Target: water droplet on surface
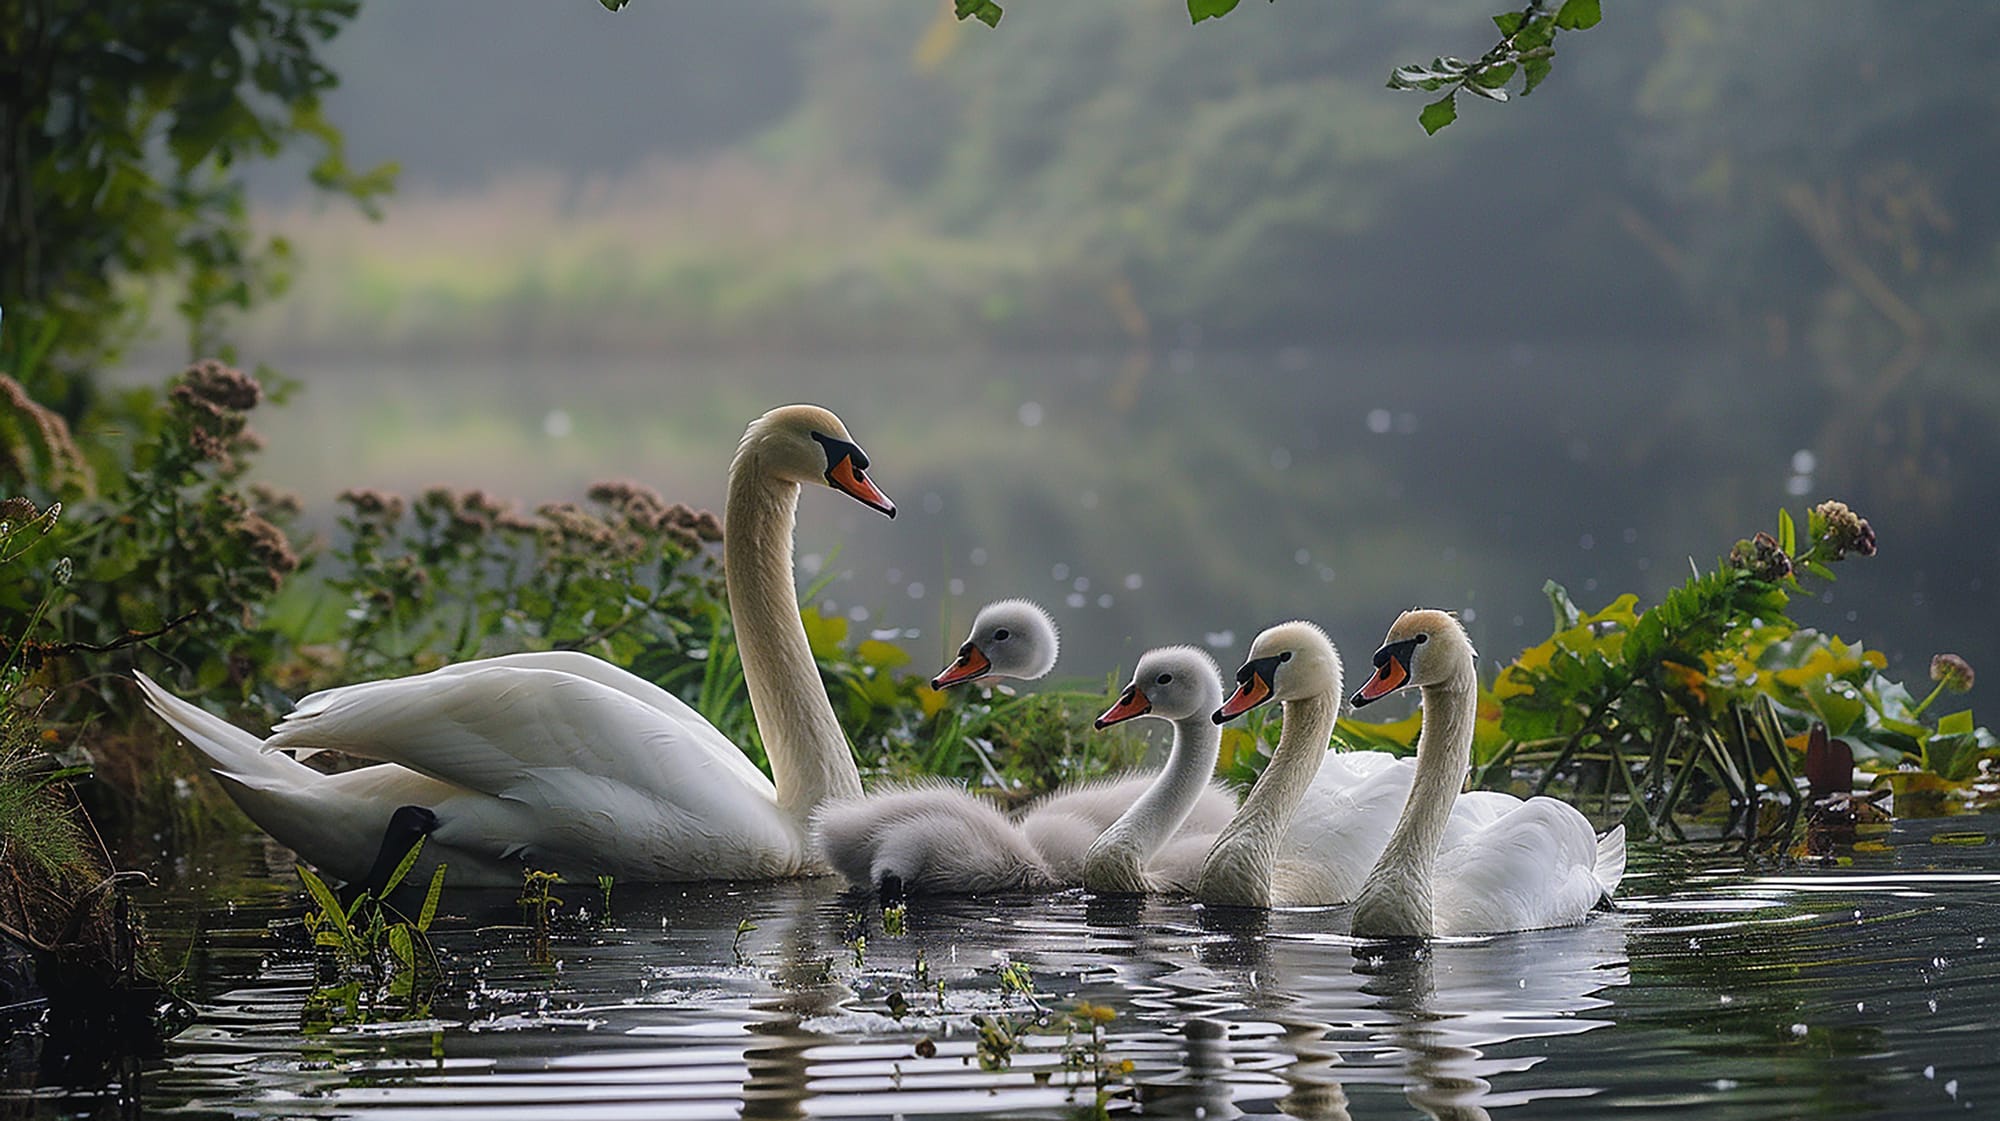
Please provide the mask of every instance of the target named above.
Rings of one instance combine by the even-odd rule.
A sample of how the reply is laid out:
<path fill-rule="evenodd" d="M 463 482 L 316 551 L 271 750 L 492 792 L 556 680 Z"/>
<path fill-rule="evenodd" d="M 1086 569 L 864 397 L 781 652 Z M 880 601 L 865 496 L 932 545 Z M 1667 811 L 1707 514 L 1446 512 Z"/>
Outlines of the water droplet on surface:
<path fill-rule="evenodd" d="M 1794 452 L 1791 458 L 1791 469 L 1793 473 L 1800 475 L 1811 475 L 1816 469 L 1816 455 L 1808 449 L 1801 449 Z"/>
<path fill-rule="evenodd" d="M 911 599 L 922 599 L 925 594 L 925 585 L 921 582 L 912 581 L 905 590 Z"/>
<path fill-rule="evenodd" d="M 1017 414 L 1019 421 L 1023 426 L 1031 428 L 1039 426 L 1044 418 L 1044 409 L 1039 403 L 1032 401 L 1027 401 L 1020 406 Z"/>
<path fill-rule="evenodd" d="M 544 435 L 553 439 L 559 439 L 567 437 L 573 433 L 573 420 L 567 411 L 559 408 L 551 410 L 545 414 L 541 425 Z"/>
<path fill-rule="evenodd" d="M 1294 558 L 1295 563 L 1301 566 L 1309 564 L 1311 560 L 1311 555 L 1308 549 L 1300 548 L 1294 552 Z"/>
<path fill-rule="evenodd" d="M 1051 578 L 1057 581 L 1065 581 L 1069 579 L 1070 571 L 1070 565 L 1060 562 L 1051 567 Z"/>
<path fill-rule="evenodd" d="M 1233 630 L 1221 630 L 1223 631 L 1207 632 L 1204 636 L 1204 640 L 1210 647 L 1226 647 L 1234 643 L 1235 635 Z"/>
<path fill-rule="evenodd" d="M 852 621 L 859 622 L 864 622 L 870 617 L 870 613 L 866 607 L 858 605 L 848 610 L 848 616 Z"/>
<path fill-rule="evenodd" d="M 1072 608 L 1081 608 L 1085 606 L 1087 601 L 1087 597 L 1080 593 L 1072 592 L 1065 597 L 1065 603 Z"/>
<path fill-rule="evenodd" d="M 1369 411 L 1366 416 L 1366 423 L 1370 433 L 1381 434 L 1387 434 L 1392 428 L 1394 418 L 1388 410 L 1377 408 Z"/>
<path fill-rule="evenodd" d="M 953 578 L 949 580 L 947 587 L 949 594 L 953 596 L 958 596 L 963 594 L 965 589 L 965 585 L 963 580 L 959 578 Z"/>
<path fill-rule="evenodd" d="M 1585 532 L 1579 539 L 1579 548 L 1586 551 L 1593 549 L 1595 544 L 1594 535 Z"/>
<path fill-rule="evenodd" d="M 988 560 L 988 555 L 987 550 L 983 547 L 975 547 L 970 551 L 969 558 L 970 563 L 976 566 L 982 566 L 986 564 Z"/>
<path fill-rule="evenodd" d="M 923 495 L 921 506 L 925 514 L 938 514 L 944 509 L 944 500 L 942 496 L 934 492 L 928 492 Z"/>
<path fill-rule="evenodd" d="M 1090 582 L 1087 576 L 1078 576 L 1074 581 L 1072 586 L 1075 591 L 1082 592 L 1087 592 L 1090 588 Z"/>
<path fill-rule="evenodd" d="M 1108 609 L 1112 607 L 1114 603 L 1114 599 L 1112 595 L 1108 593 L 1104 593 L 1099 595 L 1097 602 L 1098 607 L 1104 609 Z"/>
<path fill-rule="evenodd" d="M 1790 1026 L 1790 1032 L 1794 1037 L 1803 1038 L 1808 1034 L 1808 1026 L 1802 1023 L 1795 1023 Z"/>
<path fill-rule="evenodd" d="M 1795 497 L 1801 497 L 1807 495 L 1813 488 L 1813 480 L 1811 476 L 1805 475 L 1793 475 L 1788 478 L 1785 489 L 1788 495 Z"/>
<path fill-rule="evenodd" d="M 1137 590 L 1143 586 L 1143 578 L 1141 574 L 1135 572 L 1127 575 L 1124 580 L 1124 585 L 1127 590 Z"/>

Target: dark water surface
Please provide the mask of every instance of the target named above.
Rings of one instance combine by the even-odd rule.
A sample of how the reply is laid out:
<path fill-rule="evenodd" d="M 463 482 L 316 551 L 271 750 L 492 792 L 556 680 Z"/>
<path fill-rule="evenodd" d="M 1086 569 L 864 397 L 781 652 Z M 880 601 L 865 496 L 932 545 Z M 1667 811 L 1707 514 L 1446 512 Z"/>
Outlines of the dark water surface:
<path fill-rule="evenodd" d="M 2000 845 L 1978 833 L 1990 818 L 1905 823 L 1845 866 L 1758 865 L 1717 853 L 1638 851 L 1616 912 L 1570 929 L 1440 943 L 1414 956 L 1345 938 L 1346 908 L 1247 913 L 1206 910 L 1181 900 L 1115 901 L 1082 894 L 918 902 L 901 936 L 886 935 L 878 908 L 825 882 L 615 891 L 610 922 L 574 922 L 555 938 L 552 966 L 531 964 L 510 894 L 448 894 L 438 934 L 450 971 L 428 1019 L 307 1034 L 300 1026 L 315 962 L 272 931 L 303 911 L 275 872 L 259 905 L 200 904 L 184 893 L 163 901 L 153 916 L 168 945 L 192 937 L 189 982 L 201 1016 L 142 1077 L 135 1097 L 145 1112 L 208 1116 L 444 1116 L 574 1118 L 1069 1116 L 1092 1105 L 1100 1072 L 1114 1113 L 1209 1118 L 1274 1113 L 1307 1118 L 1658 1117 L 1722 1118 L 1995 1116 L 2000 1106 Z M 999 979 L 1006 961 L 1027 967 L 1039 1005 L 1060 1010 L 1085 1000 L 1116 1011 L 1099 1052 L 1061 1035 L 1023 1036 L 1004 1072 L 981 1071 L 975 1014 L 1034 1018 L 1035 1006 Z M 110 1100 L 45 1094 L 8 1114 L 111 1113 Z M 568 884 L 561 894 L 596 908 L 595 887 Z"/>

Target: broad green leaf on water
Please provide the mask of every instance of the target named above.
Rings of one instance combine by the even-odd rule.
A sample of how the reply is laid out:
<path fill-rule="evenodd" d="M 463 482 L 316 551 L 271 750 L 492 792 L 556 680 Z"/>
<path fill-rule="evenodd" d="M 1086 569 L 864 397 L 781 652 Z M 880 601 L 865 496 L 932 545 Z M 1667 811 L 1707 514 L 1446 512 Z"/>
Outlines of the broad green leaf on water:
<path fill-rule="evenodd" d="M 1601 19 L 1600 0 L 1566 0 L 1555 16 L 1555 25 L 1565 30 L 1586 30 L 1596 25 Z"/>
<path fill-rule="evenodd" d="M 807 607 L 801 610 L 801 619 L 806 632 L 810 649 L 816 658 L 829 659 L 838 654 L 848 635 L 849 627 L 848 620 L 841 616 L 828 616 L 815 607 Z"/>
<path fill-rule="evenodd" d="M 1492 20 L 1503 36 L 1511 37 L 1519 31 L 1526 18 L 1525 14 L 1521 12 L 1505 12 L 1492 16 Z"/>
<path fill-rule="evenodd" d="M 1187 7 L 1192 23 L 1198 23 L 1209 18 L 1219 18 L 1231 12 L 1238 6 L 1239 0 L 1188 0 Z"/>
<path fill-rule="evenodd" d="M 1973 718 L 1970 709 L 1942 716 L 1938 721 L 1937 732 L 1944 735 L 1972 734 L 1974 730 Z"/>
<path fill-rule="evenodd" d="M 382 888 L 381 895 L 386 898 L 399 886 L 415 864 L 427 838 L 420 836 L 403 857 Z"/>
<path fill-rule="evenodd" d="M 1419 115 L 1420 123 L 1427 133 L 1433 135 L 1456 119 L 1455 95 L 1449 95 L 1426 106 Z"/>
<path fill-rule="evenodd" d="M 860 643 L 855 650 L 856 657 L 866 665 L 882 670 L 897 669 L 911 661 L 911 655 L 900 647 L 888 642 L 871 638 Z"/>
<path fill-rule="evenodd" d="M 1796 530 L 1794 520 L 1787 509 L 1781 508 L 1778 513 L 1779 532 L 1778 537 L 1780 549 L 1788 556 L 1795 555 L 1797 551 Z"/>
<path fill-rule="evenodd" d="M 417 921 L 417 930 L 427 932 L 435 919 L 445 879 L 446 864 L 440 863 L 434 872 Z"/>
<path fill-rule="evenodd" d="M 969 18 L 975 18 L 991 27 L 996 27 L 1003 14 L 1001 6 L 992 0 L 954 0 L 954 11 L 958 19 L 962 21 Z"/>
<path fill-rule="evenodd" d="M 1813 711 L 1827 726 L 1829 735 L 1844 736 L 1866 712 L 1866 706 L 1859 692 L 1849 683 L 1824 677 L 1807 683 L 1803 691 Z"/>
<path fill-rule="evenodd" d="M 1944 831 L 1931 835 L 1930 844 L 1937 845 L 1977 846 L 1987 844 L 1989 839 L 1987 834 L 1979 832 Z"/>

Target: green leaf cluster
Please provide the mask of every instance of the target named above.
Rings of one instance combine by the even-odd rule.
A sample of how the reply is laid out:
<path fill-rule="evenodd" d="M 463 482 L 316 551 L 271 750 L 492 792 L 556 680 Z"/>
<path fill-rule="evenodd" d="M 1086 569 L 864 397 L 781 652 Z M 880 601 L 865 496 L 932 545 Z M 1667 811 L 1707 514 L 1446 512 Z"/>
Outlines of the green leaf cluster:
<path fill-rule="evenodd" d="M 323 1030 L 331 1026 L 427 1016 L 429 994 L 441 977 L 438 957 L 428 938 L 441 901 L 447 866 L 441 862 L 433 870 L 420 910 L 414 919 L 398 911 L 387 901 L 413 870 L 426 841 L 420 837 L 403 857 L 379 892 L 363 891 L 345 906 L 320 877 L 302 864 L 296 871 L 312 905 L 303 918 L 304 927 L 315 947 L 331 953 L 334 969 L 332 980 L 318 984 L 307 998 L 304 1014 L 308 1029 Z"/>
<path fill-rule="evenodd" d="M 62 401 L 73 421 L 94 389 L 84 380 L 117 354 L 143 316 L 132 304 L 133 287 L 172 281 L 197 354 L 214 350 L 223 313 L 245 309 L 281 285 L 290 250 L 281 239 L 259 244 L 250 231 L 241 167 L 301 144 L 316 149 L 309 174 L 314 184 L 369 205 L 392 186 L 394 167 L 355 170 L 346 163 L 341 135 L 322 115 L 320 98 L 337 82 L 320 51 L 358 10 L 358 0 L 150 0 L 142 4 L 106 4 L 75 0 L 0 0 L 0 53 L 9 79 L 0 83 L 0 119 L 8 122 L 0 162 L 0 307 L 49 326 L 54 335 L 31 391 L 44 401 Z M 0 342 L 0 359 L 18 355 L 29 337 Z"/>
<path fill-rule="evenodd" d="M 1491 18 L 1502 38 L 1483 55 L 1473 61 L 1439 55 L 1428 64 L 1415 63 L 1394 68 L 1387 83 L 1389 89 L 1444 93 L 1443 97 L 1426 105 L 1418 119 L 1427 134 L 1433 134 L 1457 120 L 1457 97 L 1461 92 L 1496 102 L 1510 101 L 1509 84 L 1519 75 L 1522 95 L 1532 93 L 1551 72 L 1557 32 L 1587 30 L 1601 21 L 1600 0 L 1566 0 L 1552 12 L 1547 0 L 1535 0 L 1519 10 L 1500 13 Z"/>

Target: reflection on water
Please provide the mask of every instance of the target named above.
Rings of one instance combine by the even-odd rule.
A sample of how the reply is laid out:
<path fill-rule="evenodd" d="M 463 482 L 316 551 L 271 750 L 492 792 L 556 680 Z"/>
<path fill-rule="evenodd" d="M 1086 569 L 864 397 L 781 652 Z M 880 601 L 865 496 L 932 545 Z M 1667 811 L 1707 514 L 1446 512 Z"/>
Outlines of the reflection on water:
<path fill-rule="evenodd" d="M 195 924 L 190 976 L 202 1013 L 138 1088 L 145 1111 L 199 1115 L 564 1117 L 1069 1116 L 1094 1104 L 1094 1078 L 1107 1071 L 1113 1106 L 1155 1116 L 1221 1118 L 1253 1114 L 1317 1118 L 1784 1117 L 1831 1111 L 1847 1117 L 1928 1117 L 2000 1102 L 1991 1009 L 2000 999 L 2000 965 L 1986 935 L 2000 909 L 2000 849 L 1929 843 L 1930 826 L 1903 823 L 1888 852 L 1858 854 L 1849 868 L 1754 868 L 1677 853 L 1638 853 L 1622 907 L 1574 929 L 1447 941 L 1416 950 L 1346 939 L 1344 907 L 1261 913 L 1201 908 L 1180 900 L 1100 900 L 1083 894 L 921 902 L 893 937 L 864 898 L 839 894 L 829 882 L 616 891 L 613 920 L 559 936 L 554 967 L 529 964 L 509 893 L 453 895 L 440 929 L 452 979 L 427 1020 L 305 1034 L 299 1021 L 315 968 L 303 951 L 280 948 L 267 923 L 299 913 L 295 902 L 236 907 L 168 901 L 160 925 Z M 977 1016 L 1010 1017 L 1015 1025 L 1082 1000 L 1116 1010 L 1099 1051 L 1080 1035 L 1019 1033 L 1005 1070 L 983 1071 Z M 90 1110 L 91 1098 L 27 1102 L 30 1115 Z M 998 982 L 1001 963 L 1024 965 L 1033 983 L 1008 990 Z"/>

